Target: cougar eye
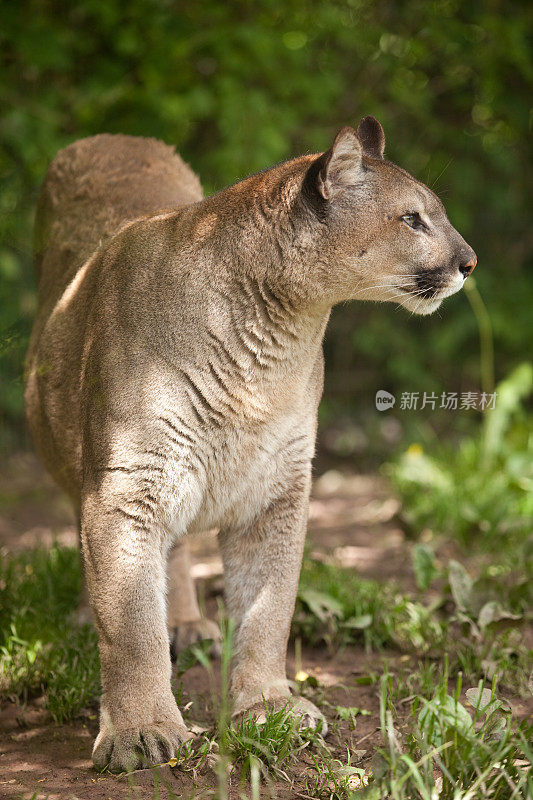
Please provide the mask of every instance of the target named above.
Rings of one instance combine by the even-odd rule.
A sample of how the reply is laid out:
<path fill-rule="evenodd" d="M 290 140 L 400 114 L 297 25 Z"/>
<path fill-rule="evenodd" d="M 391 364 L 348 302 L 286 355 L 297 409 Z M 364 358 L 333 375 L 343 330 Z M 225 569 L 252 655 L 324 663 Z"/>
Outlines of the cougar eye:
<path fill-rule="evenodd" d="M 402 216 L 401 219 L 404 222 L 410 227 L 416 230 L 421 229 L 419 230 L 426 229 L 426 226 L 423 221 L 422 221 L 418 212 L 411 212 Z"/>

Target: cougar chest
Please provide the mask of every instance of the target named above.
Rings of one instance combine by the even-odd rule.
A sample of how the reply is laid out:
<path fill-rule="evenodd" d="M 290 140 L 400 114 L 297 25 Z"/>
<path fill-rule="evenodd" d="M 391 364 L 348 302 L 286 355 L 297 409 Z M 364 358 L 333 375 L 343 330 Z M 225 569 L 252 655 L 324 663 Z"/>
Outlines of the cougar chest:
<path fill-rule="evenodd" d="M 201 489 L 202 499 L 200 509 L 192 527 L 197 531 L 213 527 L 246 526 L 275 499 L 294 467 L 295 446 L 301 450 L 308 449 L 301 421 L 288 415 L 256 426 L 243 426 L 226 433 L 211 445 L 208 462 L 209 466 Z"/>

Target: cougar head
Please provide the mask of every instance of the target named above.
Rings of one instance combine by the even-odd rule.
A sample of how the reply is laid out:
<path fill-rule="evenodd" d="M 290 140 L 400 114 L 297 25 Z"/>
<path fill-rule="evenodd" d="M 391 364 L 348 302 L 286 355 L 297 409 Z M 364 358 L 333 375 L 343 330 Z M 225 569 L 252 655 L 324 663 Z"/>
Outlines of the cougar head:
<path fill-rule="evenodd" d="M 476 254 L 449 222 L 443 204 L 433 191 L 399 167 L 384 159 L 385 136 L 381 125 L 374 117 L 366 116 L 356 130 L 349 127 L 341 129 L 329 150 L 313 161 L 306 174 L 302 188 L 303 199 L 323 229 L 326 243 L 319 256 L 328 273 L 329 286 L 336 300 L 361 299 L 398 303 L 414 313 L 426 315 L 434 312 L 445 298 L 460 290 L 476 265 Z"/>

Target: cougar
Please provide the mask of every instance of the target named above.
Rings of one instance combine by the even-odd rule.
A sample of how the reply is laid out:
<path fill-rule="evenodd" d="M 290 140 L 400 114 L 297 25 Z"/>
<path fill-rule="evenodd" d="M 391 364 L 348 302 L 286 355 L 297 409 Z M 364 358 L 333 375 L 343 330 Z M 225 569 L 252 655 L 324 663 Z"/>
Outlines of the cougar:
<path fill-rule="evenodd" d="M 285 668 L 286 651 L 304 544 L 319 401 L 323 385 L 322 340 L 332 306 L 344 300 L 395 301 L 416 314 L 431 314 L 446 297 L 459 290 L 477 262 L 475 254 L 449 222 L 442 203 L 430 189 L 384 158 L 385 133 L 377 120 L 366 116 L 356 129 L 343 127 L 327 152 L 302 156 L 254 175 L 204 200 L 198 179 L 173 149 L 154 139 L 101 135 L 75 142 L 60 152 L 49 168 L 39 200 L 36 222 L 37 315 L 27 358 L 26 411 L 36 447 L 48 469 L 70 495 L 79 518 L 86 579 L 99 642 L 102 685 L 100 729 L 93 748 L 94 766 L 119 771 L 166 761 L 190 735 L 172 693 L 168 631 L 188 625 L 191 638 L 213 634 L 215 624 L 201 619 L 187 567 L 186 536 L 216 527 L 224 566 L 227 611 L 234 622 L 231 682 L 234 715 L 287 703 L 304 724 L 325 724 L 319 710 L 307 700 L 291 696 Z M 166 561 L 174 545 L 169 592 L 167 601 Z"/>

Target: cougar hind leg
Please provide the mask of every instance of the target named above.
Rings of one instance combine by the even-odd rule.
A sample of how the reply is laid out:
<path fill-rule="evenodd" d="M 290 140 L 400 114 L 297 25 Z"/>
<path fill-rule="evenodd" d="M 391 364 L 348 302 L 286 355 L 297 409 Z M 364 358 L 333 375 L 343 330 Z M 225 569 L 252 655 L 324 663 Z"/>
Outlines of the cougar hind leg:
<path fill-rule="evenodd" d="M 169 634 L 171 656 L 174 661 L 181 650 L 194 643 L 206 639 L 212 639 L 213 643 L 210 649 L 211 656 L 219 656 L 221 651 L 221 636 L 220 631 L 216 623 L 202 616 L 198 603 L 195 584 L 191 574 L 191 560 L 189 546 L 186 541 L 181 541 L 173 547 L 169 555 L 167 567 L 168 581 L 167 610 L 167 623 Z"/>

